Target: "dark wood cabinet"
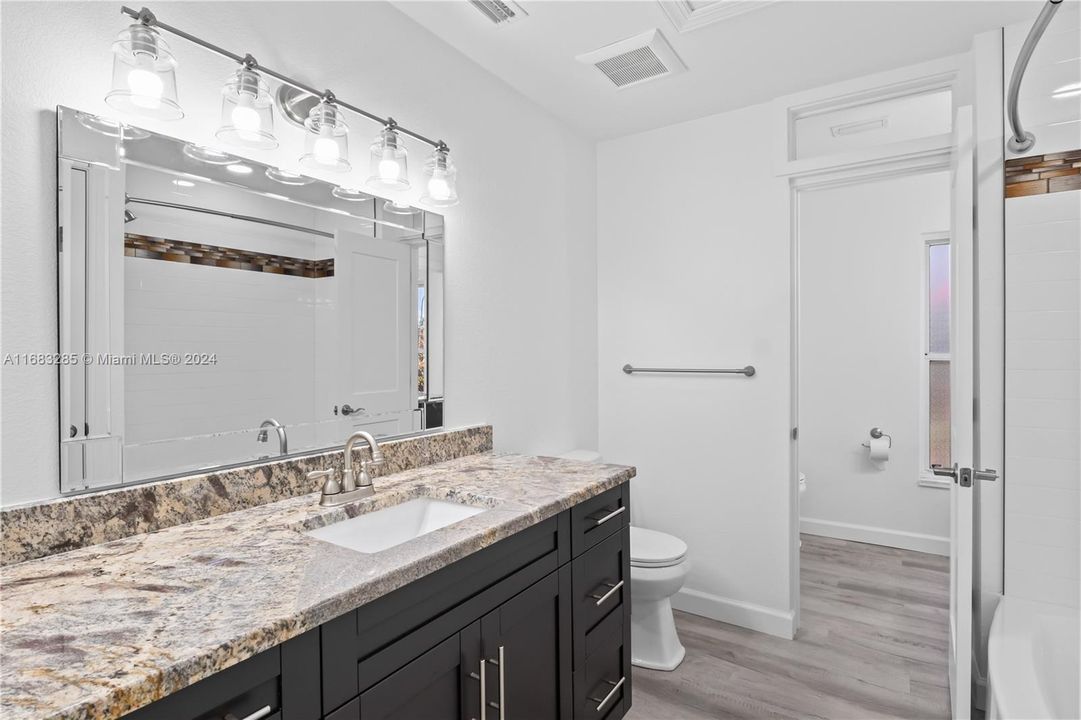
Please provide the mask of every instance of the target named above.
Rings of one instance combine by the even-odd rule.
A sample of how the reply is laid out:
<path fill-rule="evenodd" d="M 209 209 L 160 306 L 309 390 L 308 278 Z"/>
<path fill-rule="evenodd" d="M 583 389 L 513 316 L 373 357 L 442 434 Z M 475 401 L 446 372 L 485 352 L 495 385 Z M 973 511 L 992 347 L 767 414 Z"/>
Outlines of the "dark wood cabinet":
<path fill-rule="evenodd" d="M 570 720 L 573 715 L 571 660 L 571 607 L 569 567 L 563 567 L 527 589 L 484 617 L 481 626 L 481 644 L 485 665 L 488 708 L 497 710 L 499 718 L 519 718 L 523 720 Z"/>
<path fill-rule="evenodd" d="M 198 720 L 263 713 L 265 720 L 579 720 L 586 718 L 618 720 L 630 709 L 629 491 L 625 484 L 550 518 L 272 649 L 127 716 L 129 720 Z"/>

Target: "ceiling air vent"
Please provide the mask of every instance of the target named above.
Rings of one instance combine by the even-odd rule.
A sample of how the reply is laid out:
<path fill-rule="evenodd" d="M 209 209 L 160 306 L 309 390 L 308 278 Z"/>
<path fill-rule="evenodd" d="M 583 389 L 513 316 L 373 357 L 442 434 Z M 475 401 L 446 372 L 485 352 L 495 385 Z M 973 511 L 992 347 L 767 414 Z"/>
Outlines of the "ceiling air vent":
<path fill-rule="evenodd" d="M 594 65 L 617 89 L 621 89 L 659 78 L 685 71 L 686 67 L 658 29 L 654 29 L 604 47 L 592 52 L 576 56 L 579 62 Z"/>
<path fill-rule="evenodd" d="M 504 25 L 518 20 L 528 15 L 517 3 L 508 1 L 494 0 L 470 0 L 471 4 L 496 25 Z"/>

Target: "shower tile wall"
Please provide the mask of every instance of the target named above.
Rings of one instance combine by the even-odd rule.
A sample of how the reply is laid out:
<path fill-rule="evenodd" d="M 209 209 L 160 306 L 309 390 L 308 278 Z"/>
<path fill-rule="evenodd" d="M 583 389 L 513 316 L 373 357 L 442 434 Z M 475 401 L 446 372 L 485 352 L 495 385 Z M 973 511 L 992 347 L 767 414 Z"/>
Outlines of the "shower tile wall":
<path fill-rule="evenodd" d="M 1005 592 L 1009 595 L 1078 607 L 1081 572 L 1081 459 L 1078 438 L 1081 427 L 1081 210 L 1081 194 L 1071 174 L 1035 179 L 1035 184 L 1007 183 L 1005 204 L 1006 304 L 1004 528 L 1005 536 Z M 1081 80 L 1081 47 L 1077 43 L 1081 14 L 1076 4 L 1064 4 L 1033 56 L 1020 95 L 1021 115 L 1038 140 L 1030 155 L 1050 156 L 1072 172 L 1081 144 L 1081 97 L 1054 91 Z M 1029 25 L 1024 23 L 1005 29 L 1004 65 L 1011 68 Z M 1020 160 L 1007 153 L 1007 173 Z"/>

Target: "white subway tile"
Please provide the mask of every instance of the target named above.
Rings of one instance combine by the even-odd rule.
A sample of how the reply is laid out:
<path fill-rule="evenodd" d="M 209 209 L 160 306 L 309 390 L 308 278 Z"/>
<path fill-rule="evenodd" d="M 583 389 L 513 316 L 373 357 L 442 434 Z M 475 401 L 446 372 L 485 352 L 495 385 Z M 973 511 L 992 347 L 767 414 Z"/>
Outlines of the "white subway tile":
<path fill-rule="evenodd" d="M 1011 400 L 1019 398 L 1040 399 L 1076 399 L 1081 397 L 1081 376 L 1074 370 L 1024 370 L 1007 368 L 1005 374 L 1006 415 L 1009 422 Z"/>
<path fill-rule="evenodd" d="M 1081 451 L 1078 444 L 1078 434 L 1076 430 L 1062 430 L 1011 426 L 1011 419 L 1008 414 L 1005 436 L 1005 445 L 1008 453 L 1022 456 L 1043 457 L 1073 460 L 1081 459 Z"/>
<path fill-rule="evenodd" d="M 1034 485 L 1067 489 L 1076 489 L 1081 475 L 1081 461 L 1065 459 L 1040 457 L 1031 457 L 1007 454 L 1005 461 L 1004 483 L 1012 489 L 1020 485 Z"/>

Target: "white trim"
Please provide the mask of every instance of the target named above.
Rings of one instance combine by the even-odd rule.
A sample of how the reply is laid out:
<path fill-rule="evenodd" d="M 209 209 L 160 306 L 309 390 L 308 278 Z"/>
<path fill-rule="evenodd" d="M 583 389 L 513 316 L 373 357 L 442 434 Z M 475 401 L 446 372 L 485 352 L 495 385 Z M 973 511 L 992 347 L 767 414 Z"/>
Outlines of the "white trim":
<path fill-rule="evenodd" d="M 953 481 L 943 479 L 934 475 L 928 471 L 927 473 L 921 473 L 916 483 L 922 487 L 927 487 L 937 489 L 949 490 Z"/>
<path fill-rule="evenodd" d="M 854 524 L 803 517 L 800 521 L 800 533 L 886 546 L 945 556 L 950 554 L 950 539 L 946 537 Z"/>
<path fill-rule="evenodd" d="M 943 481 L 933 474 L 929 466 L 930 448 L 930 425 L 929 368 L 931 362 L 940 361 L 951 362 L 952 353 L 930 353 L 929 348 L 929 311 L 930 283 L 929 248 L 934 245 L 950 245 L 952 233 L 948 230 L 921 233 L 922 245 L 920 297 L 921 317 L 919 347 L 920 378 L 919 383 L 918 438 L 918 456 L 920 464 L 920 476 L 916 484 L 921 486 L 948 489 L 952 483 L 948 481 Z"/>
<path fill-rule="evenodd" d="M 795 613 L 791 611 L 784 611 L 687 588 L 683 589 L 670 599 L 674 608 L 686 612 L 721 622 L 732 624 L 787 639 L 794 639 L 796 628 Z"/>
<path fill-rule="evenodd" d="M 765 7 L 777 0 L 725 0 L 696 8 L 687 0 L 659 0 L 658 4 L 668 17 L 678 32 L 685 33 L 749 12 Z"/>
<path fill-rule="evenodd" d="M 795 125 L 799 119 L 853 107 L 863 106 L 897 98 L 954 88 L 965 55 L 955 55 L 789 95 L 774 101 L 776 137 L 781 140 L 775 144 L 774 164 L 778 175 L 796 174 L 803 171 L 792 167 L 809 162 L 842 165 L 850 162 L 840 156 L 826 156 L 797 160 Z M 872 152 L 884 157 L 896 154 L 892 152 L 881 153 L 879 148 L 871 148 L 863 153 Z"/>

